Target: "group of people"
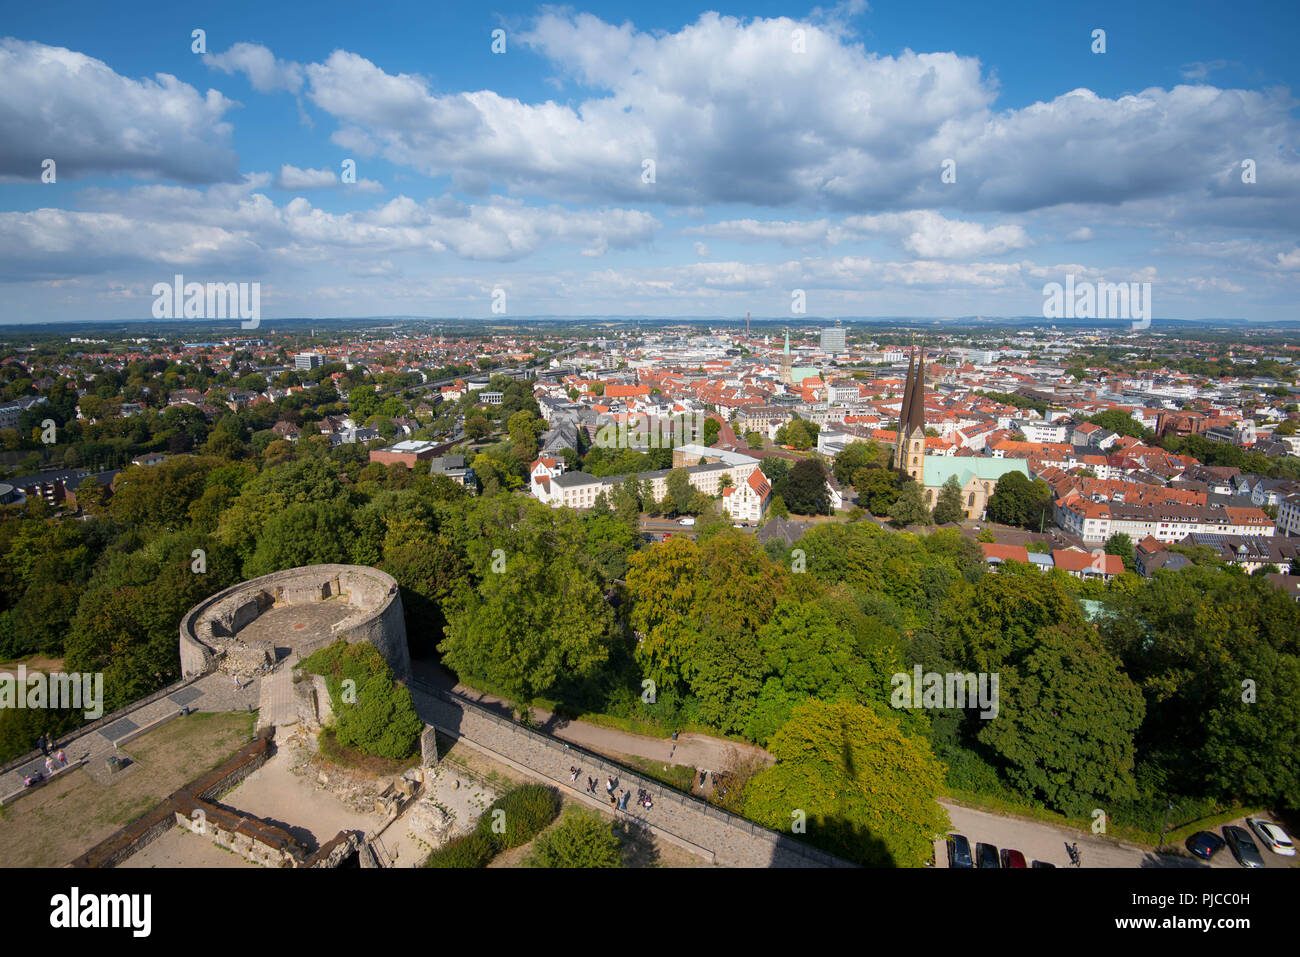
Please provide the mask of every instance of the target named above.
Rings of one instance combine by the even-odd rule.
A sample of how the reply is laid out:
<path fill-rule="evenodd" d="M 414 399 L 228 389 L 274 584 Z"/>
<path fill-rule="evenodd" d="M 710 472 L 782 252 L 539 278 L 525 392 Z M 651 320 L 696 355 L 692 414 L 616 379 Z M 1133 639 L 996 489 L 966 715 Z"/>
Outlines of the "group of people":
<path fill-rule="evenodd" d="M 60 748 L 53 756 L 50 750 L 51 742 L 43 735 L 37 739 L 37 744 L 45 757 L 44 765 L 45 769 L 44 775 L 38 768 L 24 775 L 24 787 L 30 787 L 55 773 L 56 768 L 60 769 L 67 766 L 68 762 L 65 752 Z"/>
<path fill-rule="evenodd" d="M 605 787 L 607 795 L 614 810 L 627 811 L 631 795 L 630 791 L 618 787 L 619 781 L 611 775 L 607 780 Z M 643 788 L 638 790 L 638 803 L 647 810 L 653 808 L 653 799 L 649 791 Z M 585 792 L 593 796 L 597 795 L 597 778 L 588 777 Z M 570 766 L 571 782 L 575 783 L 581 773 L 581 768 Z"/>

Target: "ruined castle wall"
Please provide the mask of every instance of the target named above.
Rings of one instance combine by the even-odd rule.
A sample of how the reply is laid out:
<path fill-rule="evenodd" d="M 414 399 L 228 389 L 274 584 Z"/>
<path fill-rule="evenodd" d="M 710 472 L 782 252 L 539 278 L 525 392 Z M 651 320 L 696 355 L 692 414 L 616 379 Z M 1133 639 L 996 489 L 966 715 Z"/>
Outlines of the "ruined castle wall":
<path fill-rule="evenodd" d="M 270 608 L 332 600 L 344 601 L 353 612 L 326 634 L 286 636 L 283 642 L 304 655 L 341 638 L 350 643 L 368 641 L 376 647 L 399 678 L 410 674 L 410 665 L 403 611 L 396 580 L 380 570 L 364 566 L 316 565 L 280 571 L 236 585 L 212 596 L 192 608 L 181 621 L 179 639 L 182 673 L 188 677 L 221 667 L 245 674 L 275 661 L 275 649 L 270 641 L 243 641 L 238 637 L 241 630 Z"/>

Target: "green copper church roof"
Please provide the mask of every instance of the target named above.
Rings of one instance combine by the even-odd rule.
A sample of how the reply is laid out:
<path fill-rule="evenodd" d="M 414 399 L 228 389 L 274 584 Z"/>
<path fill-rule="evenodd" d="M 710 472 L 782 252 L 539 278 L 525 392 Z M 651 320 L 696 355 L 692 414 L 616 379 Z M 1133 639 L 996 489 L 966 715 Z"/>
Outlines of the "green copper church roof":
<path fill-rule="evenodd" d="M 993 482 L 1011 471 L 1018 471 L 1029 477 L 1028 458 L 991 458 L 971 456 L 948 456 L 926 455 L 924 461 L 924 484 L 926 488 L 942 486 L 950 476 L 956 476 L 959 483 L 963 488 L 972 478 Z"/>

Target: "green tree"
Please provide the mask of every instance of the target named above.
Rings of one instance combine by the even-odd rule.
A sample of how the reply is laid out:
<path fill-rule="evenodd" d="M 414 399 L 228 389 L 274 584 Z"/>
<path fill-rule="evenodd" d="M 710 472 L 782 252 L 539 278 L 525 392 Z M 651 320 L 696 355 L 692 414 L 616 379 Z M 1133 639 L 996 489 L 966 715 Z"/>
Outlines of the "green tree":
<path fill-rule="evenodd" d="M 789 460 L 776 455 L 771 455 L 760 460 L 760 469 L 773 487 L 789 474 L 791 466 Z"/>
<path fill-rule="evenodd" d="M 803 459 L 796 463 L 786 476 L 774 486 L 774 493 L 781 497 L 786 507 L 792 512 L 805 515 L 830 513 L 830 495 L 825 467 L 815 459 Z"/>
<path fill-rule="evenodd" d="M 1217 797 L 1267 801 L 1295 787 L 1276 783 L 1295 772 L 1294 752 L 1285 750 L 1294 739 L 1295 699 L 1277 683 L 1293 672 L 1300 654 L 1300 606 L 1265 579 L 1225 573 L 1212 567 L 1193 566 L 1176 572 L 1160 571 L 1141 589 L 1107 592 L 1105 614 L 1098 619 L 1108 647 L 1120 655 L 1126 670 L 1146 697 L 1147 711 L 1138 744 L 1169 777 L 1170 787 L 1189 794 L 1204 793 L 1208 786 Z M 1230 747 L 1239 764 L 1223 767 L 1217 763 Z M 1245 782 L 1270 783 L 1264 793 L 1249 794 Z M 1272 714 L 1260 715 L 1267 688 Z M 1244 734 L 1237 744 L 1229 742 L 1235 730 Z"/>
<path fill-rule="evenodd" d="M 366 642 L 349 643 L 338 641 L 314 653 L 301 663 L 303 670 L 325 676 L 336 721 L 335 732 L 340 745 L 393 760 L 403 760 L 415 752 L 424 725 L 416 714 L 409 689 L 394 682 L 391 670 L 377 649 Z"/>
<path fill-rule="evenodd" d="M 664 503 L 667 507 L 666 514 L 671 515 L 689 514 L 695 495 L 695 489 L 690 483 L 689 474 L 682 468 L 671 469 L 665 480 L 666 488 L 666 495 Z"/>
<path fill-rule="evenodd" d="M 1051 502 L 1051 489 L 1040 479 L 1031 480 L 1019 471 L 1011 471 L 1002 476 L 998 481 L 988 502 L 988 517 L 992 522 L 1036 529 L 1050 516 Z"/>
<path fill-rule="evenodd" d="M 1000 712 L 992 719 L 984 722 L 978 738 L 1005 762 L 1007 778 L 1022 792 L 1068 814 L 1083 816 L 1099 802 L 1134 798 L 1135 735 L 1146 709 L 1141 694 L 1121 669 L 1118 661 L 1102 649 L 1093 629 L 1077 621 L 1042 629 L 1024 661 L 1002 673 L 999 692 Z"/>
<path fill-rule="evenodd" d="M 564 814 L 559 824 L 543 832 L 534 840 L 526 862 L 528 866 L 540 868 L 618 868 L 623 866 L 621 847 L 610 822 L 595 812 L 572 809 Z"/>
<path fill-rule="evenodd" d="M 478 579 L 473 587 L 461 588 L 451 603 L 446 636 L 439 647 L 446 665 L 469 678 L 480 677 L 523 704 L 552 689 L 563 680 L 579 680 L 596 675 L 609 658 L 615 617 L 604 596 L 597 572 L 580 556 L 585 542 L 575 514 L 558 512 L 538 503 L 503 496 L 482 500 L 470 519 L 475 525 L 467 537 L 468 564 Z"/>
<path fill-rule="evenodd" d="M 956 476 L 949 476 L 942 486 L 937 499 L 933 514 L 933 521 L 937 524 L 944 524 L 960 522 L 965 518 L 965 513 L 962 503 L 962 489 Z"/>
<path fill-rule="evenodd" d="M 1129 570 L 1135 569 L 1135 549 L 1130 537 L 1126 533 L 1116 532 L 1106 539 L 1103 547 L 1106 554 L 1120 556 L 1125 568 Z"/>
<path fill-rule="evenodd" d="M 1120 409 L 1109 409 L 1088 417 L 1085 421 L 1091 422 L 1120 435 L 1134 437 L 1148 441 L 1154 438 L 1153 433 L 1135 420 L 1132 416 Z"/>
<path fill-rule="evenodd" d="M 900 493 L 899 474 L 890 469 L 871 467 L 858 469 L 854 484 L 859 494 L 859 499 L 873 515 L 882 516 L 888 514 L 889 509 L 897 500 Z"/>
<path fill-rule="evenodd" d="M 869 442 L 856 441 L 849 444 L 835 459 L 833 470 L 837 481 L 843 486 L 856 485 L 857 477 L 860 470 L 883 465 L 880 446 L 873 441 Z"/>
<path fill-rule="evenodd" d="M 297 566 L 346 562 L 349 557 L 352 534 L 349 511 L 341 501 L 294 503 L 268 520 L 258 539 L 256 547 L 246 566 L 247 576 L 254 577 Z"/>
<path fill-rule="evenodd" d="M 930 524 L 933 519 L 923 500 L 920 485 L 914 481 L 905 481 L 900 490 L 898 497 L 888 511 L 888 516 L 893 523 L 901 527 Z"/>
<path fill-rule="evenodd" d="M 943 790 L 944 767 L 933 755 L 926 740 L 905 735 L 894 717 L 884 717 L 873 708 L 846 700 L 828 701 L 809 700 L 796 706 L 789 721 L 774 735 L 770 748 L 778 763 L 754 776 L 745 788 L 745 813 L 756 822 L 789 833 L 795 809 L 806 814 L 807 840 L 828 851 L 865 866 L 920 867 L 930 860 L 934 841 L 948 829 L 947 815 L 936 800 Z"/>
<path fill-rule="evenodd" d="M 1063 578 L 1021 566 L 1025 573 L 1016 574 L 1005 568 L 996 575 L 984 575 L 976 583 L 955 589 L 940 611 L 939 632 L 950 641 L 950 658 L 973 665 L 977 671 L 996 672 L 1016 665 L 1035 647 L 1039 630 L 1058 624 L 1081 625 L 1084 619 L 1078 602 L 1071 593 Z"/>
<path fill-rule="evenodd" d="M 351 390 L 348 394 L 348 405 L 352 419 L 359 424 L 364 422 L 377 412 L 379 405 L 379 399 L 374 386 L 362 386 Z"/>
<path fill-rule="evenodd" d="M 785 445 L 802 450 L 810 448 L 815 440 L 814 433 L 808 428 L 809 424 L 800 419 L 795 419 L 777 429 L 775 440 L 778 444 Z"/>
<path fill-rule="evenodd" d="M 1217 703 L 1205 719 L 1204 765 L 1207 769 L 1207 782 L 1215 793 L 1230 796 L 1243 803 L 1259 802 L 1286 808 L 1300 807 L 1300 656 L 1278 652 L 1263 642 L 1249 651 L 1240 663 L 1240 673 L 1257 676 L 1253 699 L 1243 693 L 1241 680 L 1225 675 L 1214 697 Z"/>

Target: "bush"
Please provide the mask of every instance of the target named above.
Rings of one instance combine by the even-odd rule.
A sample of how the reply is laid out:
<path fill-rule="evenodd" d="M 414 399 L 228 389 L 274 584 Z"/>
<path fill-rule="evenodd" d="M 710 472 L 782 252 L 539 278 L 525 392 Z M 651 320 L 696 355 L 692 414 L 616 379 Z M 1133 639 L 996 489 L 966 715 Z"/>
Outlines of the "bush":
<path fill-rule="evenodd" d="M 399 761 L 414 754 L 423 725 L 415 711 L 409 690 L 393 680 L 392 673 L 377 649 L 365 642 L 350 644 L 340 641 L 314 653 L 301 663 L 301 669 L 325 676 L 337 722 L 338 744 L 370 754 Z M 352 681 L 355 696 L 345 694 L 344 681 Z"/>
<path fill-rule="evenodd" d="M 425 862 L 424 866 L 431 868 L 481 868 L 486 866 L 496 854 L 497 850 L 493 842 L 479 832 L 475 831 L 455 838 L 433 852 Z"/>
<path fill-rule="evenodd" d="M 529 784 L 516 788 L 494 801 L 484 812 L 478 822 L 477 832 L 491 842 L 498 852 L 523 845 L 532 839 L 555 819 L 559 812 L 560 802 L 558 795 L 548 787 L 535 784 Z M 494 822 L 499 820 L 502 831 L 493 830 Z"/>
<path fill-rule="evenodd" d="M 542 833 L 534 843 L 526 863 L 531 867 L 554 868 L 617 868 L 623 866 L 621 848 L 610 822 L 594 812 L 570 811 L 556 827 Z"/>

